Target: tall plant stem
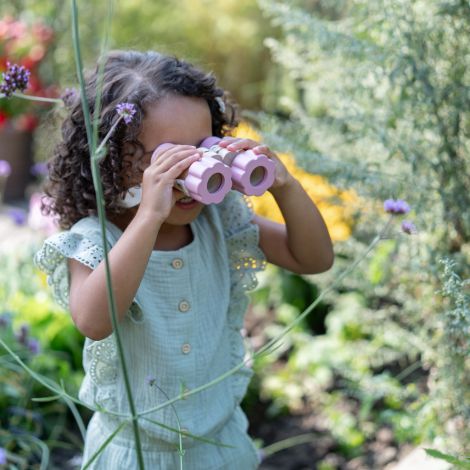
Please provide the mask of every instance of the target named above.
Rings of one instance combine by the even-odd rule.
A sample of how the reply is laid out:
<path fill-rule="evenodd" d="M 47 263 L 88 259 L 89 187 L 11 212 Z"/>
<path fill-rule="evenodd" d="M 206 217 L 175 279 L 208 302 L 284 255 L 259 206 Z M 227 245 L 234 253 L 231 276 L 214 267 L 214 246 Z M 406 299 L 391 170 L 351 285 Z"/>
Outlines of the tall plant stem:
<path fill-rule="evenodd" d="M 95 108 L 94 111 L 95 121 L 92 128 L 90 109 L 87 101 L 83 71 L 82 59 L 79 40 L 78 19 L 78 14 L 76 0 L 72 0 L 72 25 L 74 50 L 84 116 L 91 161 L 91 165 L 93 182 L 96 194 L 97 210 L 100 223 L 105 265 L 108 303 L 110 308 L 110 315 L 114 333 L 127 396 L 132 417 L 132 424 L 134 433 L 139 470 L 145 469 L 141 445 L 140 435 L 138 425 L 138 417 L 134 402 L 127 369 L 124 352 L 119 330 L 119 323 L 117 320 L 116 306 L 112 288 L 112 283 L 111 274 L 108 256 L 108 245 L 106 234 L 104 199 L 100 176 L 99 163 L 99 159 L 96 154 L 97 136 L 97 126 L 96 121 L 99 115 L 99 109 Z M 106 35 L 109 28 L 110 15 L 108 16 L 108 21 L 105 29 Z M 98 92 L 97 104 L 100 105 L 99 92 Z"/>

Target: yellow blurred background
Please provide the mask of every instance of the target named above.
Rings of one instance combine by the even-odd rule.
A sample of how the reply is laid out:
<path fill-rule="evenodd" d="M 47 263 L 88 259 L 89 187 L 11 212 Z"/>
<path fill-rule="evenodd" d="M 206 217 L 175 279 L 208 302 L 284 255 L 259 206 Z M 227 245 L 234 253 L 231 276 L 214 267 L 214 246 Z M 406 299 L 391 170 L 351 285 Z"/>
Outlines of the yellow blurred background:
<path fill-rule="evenodd" d="M 341 191 L 330 184 L 321 176 L 309 173 L 300 168 L 296 164 L 294 156 L 286 153 L 277 153 L 275 149 L 271 149 L 277 154 L 288 170 L 301 184 L 321 212 L 333 241 L 343 241 L 349 238 L 351 234 L 351 218 L 352 208 L 357 201 L 357 195 L 351 191 Z M 283 222 L 283 217 L 272 195 L 267 191 L 263 196 L 249 198 L 256 214 L 277 222 Z M 232 134 L 236 137 L 247 138 L 260 142 L 263 138 L 247 123 L 242 121 Z M 332 201 L 341 201 L 340 205 Z"/>

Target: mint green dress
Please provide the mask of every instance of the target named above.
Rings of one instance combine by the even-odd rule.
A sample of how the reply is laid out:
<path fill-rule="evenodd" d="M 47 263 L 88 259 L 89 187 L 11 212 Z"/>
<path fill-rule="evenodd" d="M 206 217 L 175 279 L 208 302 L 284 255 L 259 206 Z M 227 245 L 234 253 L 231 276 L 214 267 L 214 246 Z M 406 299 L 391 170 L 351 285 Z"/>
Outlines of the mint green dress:
<path fill-rule="evenodd" d="M 256 287 L 256 272 L 265 268 L 265 257 L 259 246 L 258 226 L 251 222 L 253 214 L 244 196 L 232 190 L 221 204 L 205 206 L 199 216 L 190 225 L 193 235 L 192 243 L 176 251 L 153 251 L 140 286 L 134 300 L 121 325 L 120 331 L 136 407 L 139 412 L 152 409 L 172 398 L 179 397 L 172 405 L 147 413 L 139 421 L 145 469 L 180 469 L 178 426 L 184 432 L 223 444 L 217 445 L 187 436 L 181 439 L 184 454 L 182 460 L 184 470 L 237 469 L 256 469 L 259 464 L 257 452 L 247 433 L 248 420 L 239 406 L 253 372 L 243 365 L 232 375 L 207 389 L 185 397 L 187 392 L 213 380 L 243 362 L 245 354 L 244 341 L 240 332 L 248 303 L 247 291 Z M 87 462 L 124 419 L 118 415 L 130 415 L 114 334 L 97 342 L 86 337 L 83 355 L 85 375 L 78 397 L 96 411 L 88 425 L 83 460 Z M 104 257 L 97 217 L 88 217 L 79 221 L 69 230 L 54 235 L 47 239 L 35 258 L 37 265 L 48 274 L 48 281 L 58 302 L 68 309 L 69 279 L 66 258 L 72 258 L 94 269 Z M 128 470 L 138 469 L 132 426 L 126 424 L 88 468 L 102 470 L 124 468 Z M 108 222 L 106 235 L 110 246 L 114 245 L 122 233 L 119 228 Z"/>

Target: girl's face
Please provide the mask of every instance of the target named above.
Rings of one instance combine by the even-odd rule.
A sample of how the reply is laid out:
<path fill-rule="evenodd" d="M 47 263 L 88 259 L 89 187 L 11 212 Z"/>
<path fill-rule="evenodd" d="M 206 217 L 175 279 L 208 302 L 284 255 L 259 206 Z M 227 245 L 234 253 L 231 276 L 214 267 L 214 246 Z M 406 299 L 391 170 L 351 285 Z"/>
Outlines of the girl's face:
<path fill-rule="evenodd" d="M 210 110 L 206 100 L 202 98 L 169 94 L 153 105 L 146 108 L 146 116 L 143 121 L 142 130 L 138 137 L 139 141 L 143 144 L 146 153 L 142 161 L 142 170 L 148 166 L 153 152 L 160 144 L 167 143 L 198 146 L 207 137 L 212 135 L 212 120 Z M 194 208 L 182 208 L 175 204 L 165 223 L 171 225 L 186 225 L 198 216 L 204 205 L 196 201 Z M 177 201 L 186 195 L 174 187 L 175 196 Z M 130 185 L 140 184 L 142 175 L 136 175 L 137 181 L 132 181 Z"/>

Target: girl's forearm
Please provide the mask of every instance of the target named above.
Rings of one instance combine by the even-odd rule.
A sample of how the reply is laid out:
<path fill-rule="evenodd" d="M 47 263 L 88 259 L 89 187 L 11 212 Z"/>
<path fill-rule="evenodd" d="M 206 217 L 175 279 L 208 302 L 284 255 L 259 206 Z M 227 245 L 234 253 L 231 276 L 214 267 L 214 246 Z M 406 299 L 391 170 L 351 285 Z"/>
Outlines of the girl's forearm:
<path fill-rule="evenodd" d="M 108 256 L 111 274 L 113 291 L 117 312 L 118 322 L 122 320 L 131 305 L 142 279 L 161 224 L 155 223 L 155 219 L 137 215 L 131 222 L 117 242 L 109 252 Z M 75 298 L 71 299 L 71 311 L 79 329 L 90 338 L 97 340 L 107 337 L 113 330 L 108 304 L 105 263 L 104 259 L 95 270 L 91 272 L 74 293 Z"/>
<path fill-rule="evenodd" d="M 285 221 L 288 240 L 288 247 L 291 254 L 306 271 L 319 272 L 328 270 L 333 265 L 334 255 L 332 242 L 327 228 L 322 216 L 314 203 L 297 180 L 291 177 L 283 186 L 271 189 L 271 193 L 274 197 L 280 209 Z"/>

